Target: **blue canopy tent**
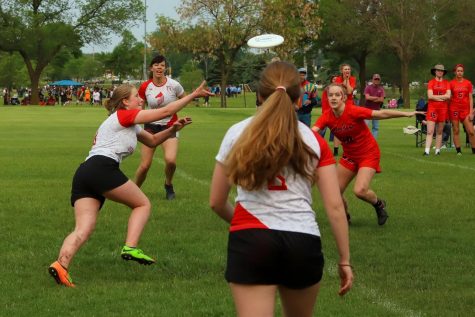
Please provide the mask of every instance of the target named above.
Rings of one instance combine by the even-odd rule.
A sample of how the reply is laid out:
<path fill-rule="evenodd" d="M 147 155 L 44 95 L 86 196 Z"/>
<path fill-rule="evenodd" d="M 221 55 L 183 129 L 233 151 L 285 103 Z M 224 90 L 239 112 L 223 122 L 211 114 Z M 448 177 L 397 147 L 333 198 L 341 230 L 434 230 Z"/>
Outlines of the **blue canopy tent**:
<path fill-rule="evenodd" d="M 59 80 L 61 81 L 52 82 L 54 83 L 49 83 L 50 86 L 83 86 L 83 84 L 75 81 L 69 80 Z"/>

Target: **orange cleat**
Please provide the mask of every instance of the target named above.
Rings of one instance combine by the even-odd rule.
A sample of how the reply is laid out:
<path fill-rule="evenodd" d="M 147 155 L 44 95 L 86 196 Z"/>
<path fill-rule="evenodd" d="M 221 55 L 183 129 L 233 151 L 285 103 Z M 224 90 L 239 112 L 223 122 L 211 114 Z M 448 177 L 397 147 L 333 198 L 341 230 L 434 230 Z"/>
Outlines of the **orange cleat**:
<path fill-rule="evenodd" d="M 54 278 L 57 283 L 57 284 L 61 284 L 67 287 L 75 287 L 69 274 L 67 270 L 57 261 L 53 262 L 48 269 L 48 271 L 53 278 Z"/>

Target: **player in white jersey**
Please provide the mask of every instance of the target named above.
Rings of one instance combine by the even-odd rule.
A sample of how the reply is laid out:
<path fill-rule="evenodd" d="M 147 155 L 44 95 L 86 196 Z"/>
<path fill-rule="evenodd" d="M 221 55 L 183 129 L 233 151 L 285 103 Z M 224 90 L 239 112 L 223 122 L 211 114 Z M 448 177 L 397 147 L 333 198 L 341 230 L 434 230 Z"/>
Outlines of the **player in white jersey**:
<path fill-rule="evenodd" d="M 176 81 L 164 75 L 167 67 L 165 57 L 161 55 L 156 55 L 150 63 L 150 70 L 152 74 L 152 78 L 141 85 L 139 89 L 139 96 L 146 101 L 148 108 L 153 109 L 161 108 L 172 102 L 185 96 L 184 88 Z M 176 167 L 176 163 L 178 148 L 178 133 L 177 133 L 161 144 L 163 152 L 165 164 L 165 185 L 166 199 L 170 200 L 175 198 L 175 194 L 172 182 Z M 135 175 L 135 183 L 140 187 L 145 180 L 152 163 L 153 157 L 156 147 L 149 147 L 144 144 L 141 148 L 141 161 Z M 174 115 L 144 125 L 144 129 L 153 134 L 165 130 L 175 122 L 177 117 Z"/>
<path fill-rule="evenodd" d="M 275 292 L 279 292 L 285 316 L 312 316 L 323 271 L 323 259 L 319 230 L 312 207 L 311 186 L 315 183 L 319 189 L 337 244 L 339 255 L 338 269 L 341 280 L 339 294 L 344 295 L 352 287 L 353 275 L 350 263 L 348 228 L 342 199 L 339 189 L 334 157 L 325 141 L 303 124 L 298 122 L 294 107 L 300 96 L 300 84 L 299 75 L 294 65 L 280 61 L 269 64 L 264 70 L 259 81 L 258 97 L 261 104 L 255 116 L 240 122 L 231 127 L 225 135 L 218 154 L 211 186 L 210 201 L 211 208 L 222 218 L 230 224 L 226 273 L 225 277 L 231 288 L 238 316 L 274 316 Z M 238 185 L 235 208 L 227 201 L 232 184 Z"/>
<path fill-rule="evenodd" d="M 58 260 L 51 264 L 48 270 L 57 283 L 70 287 L 75 287 L 67 270 L 72 259 L 79 249 L 88 239 L 94 230 L 98 214 L 106 198 L 126 205 L 132 209 L 128 224 L 126 240 L 121 252 L 122 259 L 133 260 L 143 264 L 153 264 L 155 260 L 141 251 L 137 247 L 141 234 L 150 214 L 151 206 L 150 201 L 137 185 L 126 177 L 119 168 L 119 163 L 126 157 L 133 153 L 138 141 L 150 147 L 154 147 L 168 139 L 185 125 L 191 123 L 191 119 L 187 118 L 178 120 L 166 130 L 156 134 L 151 134 L 141 128 L 139 124 L 153 122 L 175 114 L 195 98 L 208 95 L 204 81 L 201 86 L 190 95 L 169 104 L 165 107 L 151 110 L 142 110 L 143 100 L 139 97 L 137 89 L 131 85 L 122 85 L 116 88 L 106 107 L 109 111 L 110 115 L 100 126 L 95 136 L 92 148 L 85 161 L 78 168 L 73 179 L 71 195 L 71 203 L 74 208 L 76 224 L 75 229 L 65 239 L 59 253 Z"/>

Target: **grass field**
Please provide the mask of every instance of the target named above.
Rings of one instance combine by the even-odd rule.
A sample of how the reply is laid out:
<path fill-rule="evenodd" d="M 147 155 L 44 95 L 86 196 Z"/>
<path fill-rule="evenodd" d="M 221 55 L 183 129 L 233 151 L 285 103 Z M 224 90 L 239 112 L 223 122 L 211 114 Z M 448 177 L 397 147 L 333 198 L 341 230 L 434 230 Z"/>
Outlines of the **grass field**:
<path fill-rule="evenodd" d="M 47 267 L 56 257 L 63 238 L 74 226 L 72 209 L 69 204 L 70 184 L 75 169 L 86 156 L 97 128 L 107 115 L 103 109 L 88 107 L 0 107 L 0 238 L 4 261 L 0 269 L 0 316 L 234 316 L 234 309 L 230 292 L 223 278 L 227 237 L 227 225 L 211 212 L 208 206 L 209 185 L 216 153 L 226 129 L 236 122 L 253 114 L 254 108 L 250 98 L 247 109 L 237 108 L 234 102 L 229 109 L 188 107 L 182 113 L 193 117 L 194 123 L 181 132 L 180 150 L 175 184 L 177 200 L 165 201 L 163 189 L 163 162 L 160 155 L 156 155 L 155 163 L 143 188 L 153 203 L 153 214 L 142 237 L 141 247 L 157 258 L 157 264 L 147 267 L 121 260 L 119 252 L 124 239 L 129 209 L 108 201 L 102 210 L 95 233 L 74 259 L 70 271 L 77 285 L 76 290 L 57 286 L 47 273 Z M 320 316 L 473 316 L 475 301 L 475 254 L 473 244 L 475 229 L 474 187 L 475 157 L 465 148 L 463 157 L 457 157 L 454 150 L 445 150 L 440 157 L 422 157 L 422 149 L 414 147 L 414 137 L 402 134 L 402 127 L 413 124 L 413 119 L 396 119 L 382 122 L 379 142 L 381 147 L 383 173 L 374 178 L 373 189 L 387 201 L 390 218 L 384 227 L 378 227 L 373 209 L 354 198 L 350 189 L 346 195 L 354 221 L 350 230 L 352 259 L 355 270 L 354 289 L 344 298 L 337 297 L 336 251 L 326 218 L 315 192 L 315 207 L 321 228 L 326 260 L 326 267 L 316 312 Z M 131 178 L 141 158 L 138 152 L 122 163 L 122 170 Z M 279 308 L 275 315 L 282 316 Z"/>

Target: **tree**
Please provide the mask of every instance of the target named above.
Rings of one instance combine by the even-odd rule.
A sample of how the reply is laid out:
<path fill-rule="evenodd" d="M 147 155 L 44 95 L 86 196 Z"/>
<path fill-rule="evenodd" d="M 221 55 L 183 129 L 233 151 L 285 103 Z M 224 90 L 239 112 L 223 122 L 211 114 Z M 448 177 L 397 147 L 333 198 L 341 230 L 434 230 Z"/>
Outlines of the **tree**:
<path fill-rule="evenodd" d="M 323 20 L 323 26 L 320 39 L 317 43 L 317 47 L 323 47 L 324 53 L 332 52 L 338 54 L 341 63 L 346 59 L 351 58 L 358 64 L 360 100 L 364 102 L 364 92 L 366 80 L 366 63 L 369 55 L 380 50 L 381 43 L 375 35 L 375 26 L 373 22 L 376 13 L 375 0 L 343 0 L 337 1 L 331 0 L 321 1 L 320 7 Z"/>
<path fill-rule="evenodd" d="M 290 57 L 295 52 L 295 48 L 303 47 L 299 41 L 315 38 L 314 33 L 318 33 L 318 28 L 308 27 L 314 25 L 310 22 L 319 23 L 319 19 L 315 18 L 316 10 L 316 1 L 294 0 L 225 0 L 221 1 L 211 0 L 185 0 L 178 10 L 182 21 L 176 21 L 163 17 L 157 18 L 158 31 L 154 33 L 150 40 L 153 47 L 158 50 L 177 50 L 189 52 L 207 59 L 210 58 L 215 60 L 220 69 L 220 81 L 221 87 L 225 88 L 232 71 L 237 56 L 246 44 L 249 38 L 260 33 L 273 30 L 277 33 L 288 32 L 284 34 L 289 44 L 285 44 L 278 48 L 284 57 Z M 221 94 L 221 106 L 226 107 L 225 95 Z"/>
<path fill-rule="evenodd" d="M 1 0 L 0 5 L 0 51 L 13 52 L 18 52 L 22 57 L 27 69 L 31 83 L 32 93 L 31 99 L 32 103 L 38 103 L 38 88 L 40 77 L 45 68 L 62 49 L 66 48 L 77 50 L 85 43 L 100 43 L 107 39 L 111 32 L 120 32 L 129 24 L 140 16 L 143 9 L 142 0 Z"/>
<path fill-rule="evenodd" d="M 28 81 L 28 77 L 26 69 L 21 57 L 18 53 L 4 53 L 0 52 L 0 87 L 6 87 L 9 91 L 14 87 L 26 86 Z"/>
<path fill-rule="evenodd" d="M 139 43 L 130 31 L 126 30 L 122 32 L 122 40 L 113 50 L 109 58 L 106 62 L 106 67 L 114 70 L 114 74 L 118 76 L 120 81 L 125 77 L 132 77 L 136 79 L 141 78 L 143 62 L 139 57 L 143 55 L 144 46 L 143 43 Z"/>

